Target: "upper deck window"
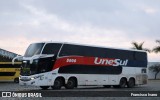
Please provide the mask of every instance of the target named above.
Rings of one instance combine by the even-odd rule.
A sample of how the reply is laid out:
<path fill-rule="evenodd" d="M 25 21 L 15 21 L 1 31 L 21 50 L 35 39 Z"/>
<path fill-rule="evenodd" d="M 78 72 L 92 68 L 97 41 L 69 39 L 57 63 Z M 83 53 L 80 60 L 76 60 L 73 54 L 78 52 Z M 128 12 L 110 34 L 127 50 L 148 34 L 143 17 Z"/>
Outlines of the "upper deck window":
<path fill-rule="evenodd" d="M 77 45 L 65 44 L 62 49 L 61 54 L 60 52 L 60 56 L 67 56 L 71 55 L 86 56 L 95 57 L 108 58 L 112 58 L 123 59 L 127 59 L 131 60 L 135 59 L 133 57 L 134 52 L 132 51 L 122 50 L 107 48 L 103 48 L 95 47 L 85 46 Z"/>
<path fill-rule="evenodd" d="M 47 44 L 46 44 L 42 52 L 42 54 L 53 54 L 57 55 L 58 52 L 62 44 L 54 43 L 49 43 Z"/>
<path fill-rule="evenodd" d="M 35 55 L 40 54 L 42 49 L 44 45 L 44 43 L 33 43 L 35 44 L 31 44 L 27 49 L 25 53 L 24 57 L 31 57 Z"/>

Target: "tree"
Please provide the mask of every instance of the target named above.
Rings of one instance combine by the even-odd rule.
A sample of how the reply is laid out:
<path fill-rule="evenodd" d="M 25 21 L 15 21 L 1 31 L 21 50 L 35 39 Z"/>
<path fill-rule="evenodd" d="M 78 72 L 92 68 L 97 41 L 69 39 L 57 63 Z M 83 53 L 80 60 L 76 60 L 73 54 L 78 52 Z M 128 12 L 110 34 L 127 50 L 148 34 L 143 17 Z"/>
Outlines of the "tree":
<path fill-rule="evenodd" d="M 160 64 L 156 64 L 151 66 L 150 65 L 149 70 L 150 70 L 154 72 L 155 72 L 155 79 L 157 79 L 157 76 L 160 71 Z"/>
<path fill-rule="evenodd" d="M 140 44 L 136 42 L 132 42 L 132 47 L 133 45 L 132 49 L 141 50 L 142 50 L 146 51 L 150 53 L 151 50 L 147 49 L 148 48 L 143 48 L 143 46 L 144 42 L 140 43 Z"/>
<path fill-rule="evenodd" d="M 155 47 L 154 47 L 152 51 L 156 52 L 154 53 L 159 53 L 160 52 L 160 40 L 156 40 L 156 44 L 157 42 L 159 45 Z"/>

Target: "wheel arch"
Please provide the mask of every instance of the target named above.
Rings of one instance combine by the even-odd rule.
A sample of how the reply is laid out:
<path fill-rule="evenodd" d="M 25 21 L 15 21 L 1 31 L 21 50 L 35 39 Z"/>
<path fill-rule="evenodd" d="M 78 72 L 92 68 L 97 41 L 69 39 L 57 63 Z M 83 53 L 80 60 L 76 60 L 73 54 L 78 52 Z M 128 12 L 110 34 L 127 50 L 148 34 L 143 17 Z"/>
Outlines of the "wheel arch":
<path fill-rule="evenodd" d="M 130 77 L 128 81 L 127 82 L 127 87 L 130 88 L 134 87 L 136 83 L 135 78 L 134 77 Z"/>
<path fill-rule="evenodd" d="M 67 81 L 70 79 L 74 79 L 76 83 L 76 86 L 75 87 L 79 86 L 78 85 L 78 80 L 76 76 L 70 76 Z"/>
<path fill-rule="evenodd" d="M 54 81 L 57 79 L 61 79 L 63 83 L 63 87 L 65 84 L 65 78 L 63 76 L 60 76 L 56 77 Z"/>
<path fill-rule="evenodd" d="M 119 83 L 121 79 L 125 79 L 127 83 L 127 77 L 121 77 L 119 81 Z"/>
<path fill-rule="evenodd" d="M 130 79 L 133 79 L 136 85 L 136 81 L 135 77 L 130 77 L 127 82 L 129 82 Z"/>

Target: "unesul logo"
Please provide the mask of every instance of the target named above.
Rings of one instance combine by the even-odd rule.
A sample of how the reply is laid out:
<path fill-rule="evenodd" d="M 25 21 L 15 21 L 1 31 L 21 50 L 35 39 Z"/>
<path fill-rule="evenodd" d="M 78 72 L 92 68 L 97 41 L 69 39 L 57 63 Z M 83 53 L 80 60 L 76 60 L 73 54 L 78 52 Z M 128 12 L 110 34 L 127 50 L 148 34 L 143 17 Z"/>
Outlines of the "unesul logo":
<path fill-rule="evenodd" d="M 123 66 L 121 65 L 126 66 L 128 62 L 127 58 L 126 60 L 117 59 L 113 59 L 101 58 L 95 57 L 94 63 L 98 65 L 105 65 L 118 66 Z"/>

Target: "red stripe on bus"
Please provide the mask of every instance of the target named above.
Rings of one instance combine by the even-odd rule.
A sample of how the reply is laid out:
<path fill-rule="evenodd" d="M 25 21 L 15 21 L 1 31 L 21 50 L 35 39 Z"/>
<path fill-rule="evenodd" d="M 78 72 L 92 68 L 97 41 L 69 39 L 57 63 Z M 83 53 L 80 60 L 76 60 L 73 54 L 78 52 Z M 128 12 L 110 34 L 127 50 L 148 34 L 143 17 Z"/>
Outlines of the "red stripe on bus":
<path fill-rule="evenodd" d="M 75 64 L 80 65 L 98 65 L 94 63 L 95 59 L 95 57 L 84 57 L 76 56 L 78 57 L 74 56 L 69 56 L 71 57 L 65 57 L 57 59 L 54 65 L 52 70 L 62 67 L 64 67 L 68 65 L 74 65 L 72 64 L 77 65 Z M 101 64 L 97 64 L 100 66 L 111 66 L 113 65 Z M 110 60 L 114 60 L 116 59 L 110 58 L 104 58 L 103 59 Z"/>

